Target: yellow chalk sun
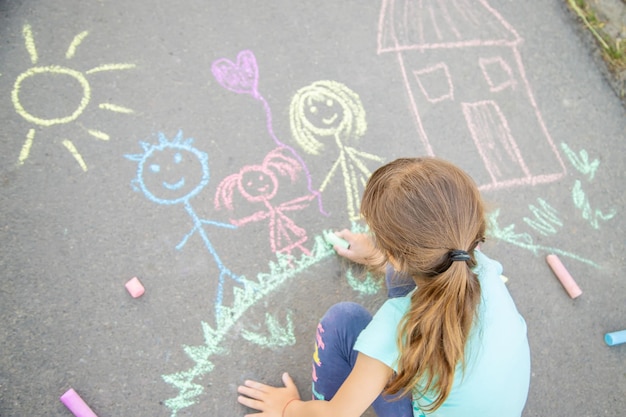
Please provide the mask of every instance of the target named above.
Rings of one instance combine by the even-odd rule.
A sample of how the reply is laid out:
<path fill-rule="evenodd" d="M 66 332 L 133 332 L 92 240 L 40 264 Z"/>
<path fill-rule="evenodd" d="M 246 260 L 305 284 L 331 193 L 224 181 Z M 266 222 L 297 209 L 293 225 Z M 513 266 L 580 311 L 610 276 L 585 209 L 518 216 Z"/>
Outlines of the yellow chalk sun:
<path fill-rule="evenodd" d="M 39 59 L 31 27 L 27 24 L 23 28 L 23 35 L 26 48 L 33 66 L 20 74 L 15 81 L 11 95 L 13 105 L 17 113 L 27 121 L 35 125 L 48 127 L 53 125 L 70 123 L 78 118 L 89 104 L 91 97 L 91 88 L 87 78 L 88 75 L 99 72 L 132 69 L 136 65 L 123 63 L 101 65 L 84 72 L 58 65 L 38 66 Z M 26 108 L 20 100 L 21 88 L 26 80 L 43 76 L 66 76 L 75 80 L 82 90 L 82 97 L 74 111 L 64 117 L 48 118 L 34 114 Z M 22 165 L 29 156 L 35 135 L 35 129 L 29 129 L 17 161 L 18 165 Z M 61 142 L 71 154 L 83 170 L 87 171 L 87 166 L 73 142 L 67 138 Z M 64 55 L 67 60 L 74 58 L 77 48 L 89 33 L 85 31 L 75 36 Z M 101 103 L 97 106 L 101 109 L 119 113 L 134 113 L 131 109 L 110 103 Z M 94 138 L 105 141 L 109 140 L 109 135 L 101 131 L 93 129 L 86 130 Z"/>

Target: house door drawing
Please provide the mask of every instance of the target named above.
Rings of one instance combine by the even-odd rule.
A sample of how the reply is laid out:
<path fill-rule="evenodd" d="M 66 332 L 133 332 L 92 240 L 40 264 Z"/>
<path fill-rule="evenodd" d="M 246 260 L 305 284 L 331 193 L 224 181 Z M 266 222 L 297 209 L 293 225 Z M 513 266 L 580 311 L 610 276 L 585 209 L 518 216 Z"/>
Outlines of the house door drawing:
<path fill-rule="evenodd" d="M 468 127 L 475 144 L 494 185 L 500 184 L 504 185 L 511 181 L 515 182 L 520 179 L 530 178 L 531 174 L 526 166 L 510 130 L 506 119 L 495 101 L 485 101 L 476 103 L 462 103 L 463 112 Z"/>

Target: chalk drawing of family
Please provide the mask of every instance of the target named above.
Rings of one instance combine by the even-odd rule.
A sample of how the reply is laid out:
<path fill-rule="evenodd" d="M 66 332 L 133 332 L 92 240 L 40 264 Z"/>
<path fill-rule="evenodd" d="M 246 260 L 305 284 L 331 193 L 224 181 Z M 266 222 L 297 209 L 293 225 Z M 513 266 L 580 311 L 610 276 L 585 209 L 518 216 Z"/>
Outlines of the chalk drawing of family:
<path fill-rule="evenodd" d="M 245 50 L 239 53 L 235 62 L 225 58 L 215 61 L 212 66 L 212 71 L 216 79 L 224 88 L 239 94 L 248 94 L 263 104 L 266 114 L 268 132 L 278 147 L 286 150 L 299 161 L 308 181 L 308 191 L 319 200 L 321 214 L 325 214 L 321 202 L 321 195 L 340 170 L 346 195 L 346 207 L 349 220 L 356 221 L 360 219 L 359 214 L 360 193 L 371 173 L 367 163 L 375 162 L 376 167 L 383 162 L 383 158 L 359 150 L 354 146 L 367 130 L 364 108 L 358 95 L 343 84 L 335 81 L 317 81 L 297 91 L 290 104 L 290 124 L 293 137 L 300 147 L 309 154 L 319 157 L 326 146 L 326 141 L 336 146 L 335 162 L 318 187 L 313 187 L 311 175 L 303 159 L 290 147 L 278 139 L 273 132 L 271 110 L 268 103 L 258 91 L 258 64 L 252 51 Z"/>
<path fill-rule="evenodd" d="M 267 130 L 275 145 L 258 164 L 243 166 L 238 172 L 229 174 L 219 183 L 214 199 L 214 209 L 234 211 L 234 204 L 243 200 L 256 208 L 252 214 L 240 218 L 232 217 L 229 223 L 199 218 L 190 201 L 207 186 L 210 177 L 208 155 L 193 146 L 193 139 L 184 137 L 181 131 L 171 140 L 160 132 L 157 145 L 141 141 L 142 153 L 125 155 L 127 159 L 138 163 L 137 176 L 131 181 L 135 191 L 142 192 L 148 200 L 160 205 L 182 205 L 192 221 L 192 227 L 175 248 L 180 251 L 192 236 L 198 235 L 217 266 L 219 272 L 215 302 L 215 310 L 218 317 L 222 304 L 226 279 L 244 287 L 249 281 L 231 271 L 222 261 L 210 238 L 210 229 L 215 228 L 235 229 L 253 222 L 268 222 L 268 242 L 272 252 L 289 257 L 312 254 L 306 245 L 308 238 L 306 229 L 296 224 L 289 214 L 304 209 L 317 199 L 320 214 L 326 215 L 322 202 L 322 194 L 340 171 L 345 189 L 348 219 L 352 221 L 359 220 L 359 194 L 370 174 L 367 162 L 383 163 L 383 158 L 357 150 L 354 146 L 366 130 L 365 112 L 358 95 L 342 84 L 334 81 L 319 81 L 299 90 L 293 98 L 290 109 L 290 122 L 294 139 L 306 153 L 319 156 L 328 141 L 336 146 L 336 160 L 318 187 L 313 187 L 313 179 L 305 162 L 293 148 L 278 139 L 274 133 L 270 106 L 258 90 L 258 68 L 252 51 L 241 51 L 235 63 L 223 57 L 212 64 L 213 75 L 224 88 L 239 94 L 248 94 L 261 103 L 265 111 Z M 288 182 L 293 183 L 301 174 L 307 179 L 307 189 L 287 201 L 278 201 L 278 190 Z"/>

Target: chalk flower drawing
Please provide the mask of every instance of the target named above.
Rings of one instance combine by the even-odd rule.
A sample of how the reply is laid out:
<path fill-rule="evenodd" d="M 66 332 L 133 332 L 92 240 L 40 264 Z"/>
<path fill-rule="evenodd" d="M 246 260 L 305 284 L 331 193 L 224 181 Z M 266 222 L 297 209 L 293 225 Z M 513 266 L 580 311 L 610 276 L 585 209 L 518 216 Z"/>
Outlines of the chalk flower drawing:
<path fill-rule="evenodd" d="M 584 191 L 580 180 L 576 180 L 572 190 L 572 197 L 574 204 L 581 212 L 582 217 L 589 222 L 592 228 L 598 230 L 600 227 L 600 221 L 607 221 L 613 218 L 618 213 L 614 208 L 605 213 L 598 209 L 592 209 L 589 200 Z M 562 142 L 561 146 L 574 168 L 587 177 L 589 182 L 593 181 L 595 175 L 600 163 L 597 158 L 590 162 L 588 152 L 583 149 L 577 154 L 566 144 Z"/>
<path fill-rule="evenodd" d="M 589 222 L 592 228 L 596 229 L 596 230 L 600 228 L 600 221 L 607 221 L 613 218 L 617 213 L 616 209 L 611 209 L 607 214 L 598 209 L 592 209 L 588 198 L 582 188 L 582 184 L 580 180 L 576 180 L 573 188 L 572 189 L 572 196 L 574 204 L 581 212 L 582 217 Z"/>
<path fill-rule="evenodd" d="M 145 142 L 140 143 L 144 153 L 125 155 L 128 159 L 138 163 L 137 176 L 131 183 L 135 191 L 141 192 L 151 201 L 160 205 L 183 205 L 192 220 L 193 227 L 175 248 L 179 250 L 183 248 L 190 237 L 196 234 L 200 236 L 207 250 L 212 256 L 219 270 L 217 293 L 215 302 L 216 316 L 220 315 L 223 296 L 224 281 L 226 277 L 240 284 L 244 284 L 244 278 L 235 274 L 224 265 L 212 244 L 206 231 L 205 226 L 235 229 L 235 225 L 199 218 L 192 206 L 190 200 L 200 192 L 210 181 L 208 155 L 192 146 L 193 138 L 184 139 L 181 131 L 172 141 L 168 140 L 163 133 L 159 133 L 159 144 L 153 144 Z"/>
<path fill-rule="evenodd" d="M 481 190 L 495 189 L 527 184 L 532 185 L 554 181 L 564 176 L 566 169 L 558 151 L 544 123 L 526 76 L 526 72 L 518 49 L 523 40 L 509 23 L 484 0 L 383 0 L 379 17 L 378 36 L 378 54 L 392 53 L 396 56 L 409 99 L 409 106 L 415 122 L 418 136 L 426 154 L 453 160 L 463 158 L 459 162 L 478 182 Z M 434 113 L 446 115 L 450 122 L 443 125 L 439 118 L 425 118 L 424 115 Z M 435 146 L 450 142 L 451 138 L 455 138 L 454 146 Z M 525 138 L 521 143 L 517 138 Z"/>
<path fill-rule="evenodd" d="M 58 65 L 41 65 L 32 30 L 30 25 L 25 24 L 22 31 L 26 48 L 33 66 L 20 74 L 15 81 L 11 95 L 12 102 L 17 113 L 27 121 L 35 125 L 46 127 L 73 122 L 80 116 L 90 103 L 91 97 L 91 88 L 87 76 L 103 72 L 125 70 L 135 68 L 135 64 L 123 63 L 108 63 L 87 70 L 83 72 L 72 68 Z M 42 85 L 36 84 L 38 78 L 42 83 L 71 80 L 78 85 L 81 90 L 81 97 L 74 110 L 66 115 L 54 116 L 37 114 L 39 110 L 27 109 L 22 96 L 25 85 L 30 86 L 35 85 L 43 92 L 55 90 L 48 85 Z M 18 157 L 17 165 L 22 165 L 29 158 L 35 135 L 35 129 L 31 128 L 28 132 Z M 74 158 L 83 171 L 87 171 L 88 167 L 73 141 L 65 139 L 61 142 Z M 76 35 L 70 43 L 65 54 L 66 60 L 73 60 L 78 47 L 87 36 L 89 32 L 85 31 Z M 131 109 L 110 103 L 101 103 L 97 106 L 101 109 L 119 113 L 134 113 Z M 87 129 L 88 133 L 96 139 L 106 141 L 110 139 L 109 135 L 104 132 L 94 129 Z M 55 97 L 50 97 L 50 101 L 40 98 L 38 102 L 47 102 L 54 101 Z"/>
<path fill-rule="evenodd" d="M 541 252 L 557 254 L 562 256 L 571 258 L 587 264 L 596 268 L 600 268 L 599 265 L 591 260 L 584 258 L 576 254 L 553 247 L 536 244 L 530 234 L 526 233 L 516 233 L 514 223 L 502 228 L 499 224 L 499 220 L 500 210 L 498 209 L 488 214 L 487 218 L 489 226 L 489 235 L 492 237 L 530 251 L 536 256 Z"/>
<path fill-rule="evenodd" d="M 529 205 L 529 208 L 534 215 L 534 218 L 523 217 L 524 222 L 541 234 L 545 236 L 552 234 L 556 234 L 559 228 L 563 226 L 563 223 L 558 216 L 557 210 L 547 203 L 544 199 L 538 198 L 538 206 Z"/>
<path fill-rule="evenodd" d="M 359 221 L 360 192 L 371 174 L 367 161 L 381 163 L 385 160 L 378 156 L 361 151 L 354 146 L 367 130 L 364 108 L 358 95 L 342 83 L 324 80 L 315 82 L 298 90 L 292 99 L 290 107 L 290 121 L 292 134 L 297 143 L 309 154 L 318 155 L 326 148 L 325 142 L 330 141 L 336 146 L 337 153 L 332 156 L 334 163 L 319 187 L 319 192 L 323 192 L 340 169 L 346 194 L 348 216 L 350 221 Z"/>
<path fill-rule="evenodd" d="M 572 253 L 555 248 L 535 244 L 532 237 L 526 233 L 516 233 L 514 224 L 501 228 L 498 223 L 499 209 L 489 214 L 490 232 L 493 237 L 529 250 L 536 254 L 540 251 L 562 255 L 599 268 L 595 262 Z M 559 228 L 563 227 L 563 221 L 559 218 L 557 210 L 548 204 L 545 200 L 538 198 L 538 207 L 531 204 L 529 208 L 534 215 L 534 219 L 524 217 L 524 222 L 544 236 L 556 234 Z M 572 200 L 576 208 L 580 210 L 583 219 L 587 220 L 590 226 L 597 231 L 600 227 L 600 222 L 612 219 L 618 213 L 614 208 L 605 213 L 600 210 L 591 208 L 591 204 L 583 189 L 582 182 L 577 178 L 572 188 Z M 574 168 L 586 177 L 589 182 L 593 180 L 600 164 L 599 160 L 595 159 L 591 161 L 586 150 L 582 150 L 577 154 L 566 144 L 562 142 L 561 147 Z"/>
<path fill-rule="evenodd" d="M 592 161 L 589 160 L 589 156 L 586 150 L 582 150 L 577 154 L 565 143 L 561 143 L 561 147 L 564 152 L 573 166 L 577 170 L 587 177 L 589 181 L 593 180 L 600 163 L 598 159 L 595 159 Z"/>
<path fill-rule="evenodd" d="M 284 202 L 274 203 L 274 199 L 280 187 L 279 176 L 286 176 L 293 182 L 302 168 L 298 161 L 290 156 L 283 148 L 277 148 L 266 156 L 261 165 L 249 165 L 244 167 L 240 171 L 225 178 L 218 187 L 215 198 L 215 208 L 219 210 L 222 206 L 233 211 L 233 193 L 236 191 L 249 202 L 262 205 L 263 209 L 243 218 L 230 220 L 234 225 L 239 226 L 268 219 L 269 225 L 269 239 L 272 252 L 291 255 L 293 250 L 297 248 L 306 255 L 310 255 L 310 251 L 303 245 L 307 240 L 306 230 L 296 225 L 292 219 L 287 216 L 287 212 L 301 210 L 307 207 L 310 201 L 315 198 L 315 194 L 309 194 Z"/>
<path fill-rule="evenodd" d="M 269 332 L 269 336 L 262 335 L 245 329 L 242 330 L 242 337 L 252 343 L 268 348 L 291 346 L 295 344 L 296 340 L 294 332 L 294 327 L 292 317 L 292 313 L 289 309 L 286 318 L 287 322 L 285 327 L 281 326 L 277 319 L 270 314 L 266 312 L 266 326 Z"/>
<path fill-rule="evenodd" d="M 212 72 L 218 83 L 225 88 L 238 94 L 246 94 L 251 96 L 262 104 L 264 110 L 266 115 L 266 125 L 268 133 L 277 146 L 286 150 L 298 161 L 306 176 L 308 189 L 311 194 L 318 199 L 319 210 L 322 214 L 326 215 L 322 205 L 321 192 L 313 188 L 311 175 L 306 164 L 299 154 L 291 147 L 278 139 L 273 130 L 272 113 L 268 102 L 261 94 L 258 89 L 259 75 L 258 65 L 254 53 L 249 50 L 243 50 L 237 54 L 236 62 L 233 62 L 227 58 L 222 58 L 213 62 L 212 67 Z"/>

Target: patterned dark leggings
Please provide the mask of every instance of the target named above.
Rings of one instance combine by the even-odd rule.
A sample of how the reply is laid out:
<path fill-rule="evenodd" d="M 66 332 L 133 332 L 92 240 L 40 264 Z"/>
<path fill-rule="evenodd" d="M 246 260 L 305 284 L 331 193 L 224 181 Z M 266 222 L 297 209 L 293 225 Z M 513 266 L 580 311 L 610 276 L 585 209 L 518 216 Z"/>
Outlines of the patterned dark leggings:
<path fill-rule="evenodd" d="M 356 340 L 361 331 L 368 325 L 372 318 L 371 314 L 361 305 L 351 302 L 342 302 L 332 306 L 321 319 L 316 332 L 315 350 L 313 355 L 312 390 L 314 399 L 323 400 L 330 400 L 348 376 L 354 366 L 358 352 L 353 349 Z M 413 417 L 413 409 L 410 398 L 406 397 L 395 401 L 381 394 L 372 405 L 378 417 Z M 390 286 L 390 274 L 387 273 L 387 285 L 389 297 L 403 296 L 413 289 L 414 285 Z"/>

